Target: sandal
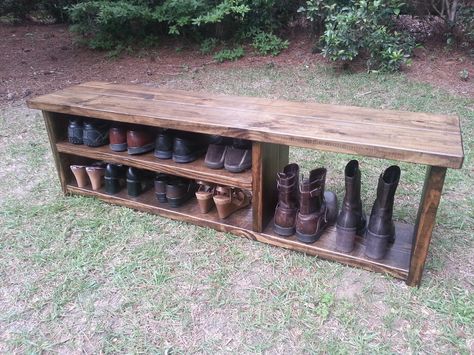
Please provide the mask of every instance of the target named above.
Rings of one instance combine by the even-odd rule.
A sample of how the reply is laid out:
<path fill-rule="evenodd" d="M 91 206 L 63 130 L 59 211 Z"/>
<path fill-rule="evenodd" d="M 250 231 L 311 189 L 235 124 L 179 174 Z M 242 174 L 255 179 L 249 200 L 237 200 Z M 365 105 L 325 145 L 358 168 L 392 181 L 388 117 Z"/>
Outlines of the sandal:
<path fill-rule="evenodd" d="M 236 211 L 245 207 L 250 204 L 250 196 L 241 189 L 222 186 L 217 186 L 215 189 L 215 194 L 213 198 L 215 204 L 218 212 L 219 218 L 224 219 Z"/>
<path fill-rule="evenodd" d="M 195 193 L 201 213 L 205 214 L 209 212 L 209 211 L 212 207 L 213 203 L 213 196 L 215 192 L 215 185 L 207 182 L 201 181 L 196 182 L 199 186 L 198 191 Z"/>

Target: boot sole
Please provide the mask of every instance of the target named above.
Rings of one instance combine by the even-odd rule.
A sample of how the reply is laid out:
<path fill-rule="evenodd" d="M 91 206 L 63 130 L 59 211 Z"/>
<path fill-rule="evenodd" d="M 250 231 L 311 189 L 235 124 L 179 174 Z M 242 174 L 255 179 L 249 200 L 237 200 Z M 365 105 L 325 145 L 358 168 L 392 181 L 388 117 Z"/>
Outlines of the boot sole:
<path fill-rule="evenodd" d="M 320 238 L 323 233 L 325 229 L 324 229 L 312 235 L 303 234 L 297 231 L 296 230 L 296 234 L 298 241 L 303 242 L 308 244 L 316 242 Z"/>
<path fill-rule="evenodd" d="M 112 151 L 119 152 L 126 151 L 127 149 L 127 143 L 123 143 L 119 144 L 109 144 L 109 146 Z"/>
<path fill-rule="evenodd" d="M 274 232 L 279 235 L 281 236 L 288 237 L 294 235 L 296 230 L 295 227 L 282 227 L 275 224 L 274 223 L 273 228 Z"/>

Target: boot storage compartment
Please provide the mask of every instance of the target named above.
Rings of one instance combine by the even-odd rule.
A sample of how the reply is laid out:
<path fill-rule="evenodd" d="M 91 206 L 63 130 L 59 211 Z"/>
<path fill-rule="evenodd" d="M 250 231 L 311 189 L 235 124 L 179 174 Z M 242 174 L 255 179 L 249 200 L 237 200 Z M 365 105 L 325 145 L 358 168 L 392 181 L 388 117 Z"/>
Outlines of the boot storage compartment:
<path fill-rule="evenodd" d="M 464 158 L 458 117 L 427 114 L 256 98 L 215 95 L 137 86 L 90 82 L 29 100 L 29 108 L 42 110 L 62 188 L 64 193 L 92 196 L 108 202 L 212 228 L 251 239 L 390 275 L 405 280 L 408 285 L 419 285 L 427 255 L 447 168 L 461 168 Z M 374 260 L 365 256 L 365 243 L 357 235 L 354 249 L 347 253 L 336 251 L 337 230 L 333 224 L 327 227 L 317 241 L 309 244 L 298 241 L 295 236 L 281 237 L 273 231 L 273 219 L 278 196 L 276 177 L 288 163 L 289 146 L 302 147 L 338 153 L 344 153 L 427 165 L 427 171 L 415 226 L 395 222 L 395 240 L 382 259 Z M 156 158 L 153 151 L 135 155 L 122 151 L 113 151 L 108 144 L 97 147 L 69 143 L 68 138 L 68 126 L 72 118 L 83 119 L 99 119 L 101 123 L 119 123 L 128 127 L 142 126 L 149 133 L 159 129 L 165 129 L 219 136 L 251 141 L 252 166 L 250 170 L 234 173 L 224 169 L 214 170 L 205 166 L 203 156 L 189 163 L 177 163 L 170 159 L 164 160 Z M 173 207 L 168 203 L 158 202 L 152 185 L 146 185 L 138 196 L 130 196 L 124 183 L 118 193 L 108 194 L 104 186 L 95 189 L 89 184 L 80 188 L 69 166 L 90 164 L 99 161 L 143 170 L 146 175 L 160 173 L 236 188 L 236 191 L 244 191 L 251 200 L 249 205 L 238 210 L 225 219 L 220 219 L 215 207 L 208 213 L 202 213 L 195 196 L 179 207 Z M 77 126 L 71 125 L 70 130 L 76 132 Z M 100 141 L 100 134 L 91 138 Z M 371 206 L 365 206 L 368 214 Z"/>

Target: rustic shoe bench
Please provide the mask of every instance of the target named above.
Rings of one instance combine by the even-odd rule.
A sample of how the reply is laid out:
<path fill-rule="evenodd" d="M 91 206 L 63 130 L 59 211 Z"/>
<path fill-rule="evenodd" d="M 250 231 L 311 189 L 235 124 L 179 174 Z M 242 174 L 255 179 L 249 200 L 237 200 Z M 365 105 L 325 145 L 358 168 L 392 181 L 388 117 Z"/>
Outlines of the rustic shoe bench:
<path fill-rule="evenodd" d="M 427 255 L 447 168 L 461 168 L 463 161 L 463 151 L 458 117 L 339 106 L 245 97 L 215 95 L 128 85 L 89 82 L 30 100 L 27 105 L 31 108 L 42 110 L 62 188 L 65 194 L 77 194 L 96 197 L 108 202 L 204 226 L 273 245 L 295 250 L 401 278 L 409 285 L 419 285 Z M 277 195 L 275 177 L 288 162 L 289 146 L 303 147 L 326 151 L 395 160 L 426 165 L 427 171 L 415 226 L 396 222 L 396 240 L 384 259 L 375 261 L 364 256 L 364 246 L 359 239 L 354 250 L 347 254 L 335 250 L 335 227 L 330 227 L 318 241 L 310 245 L 299 242 L 294 237 L 282 238 L 273 233 L 272 224 Z M 158 160 L 152 153 L 136 156 L 111 151 L 108 146 L 94 148 L 67 143 L 67 119 L 71 115 L 240 138 L 253 140 L 253 165 L 251 171 L 235 174 L 222 170 L 209 170 L 201 159 L 189 164 L 177 164 L 170 160 Z M 116 195 L 77 186 L 69 168 L 71 164 L 89 163 L 99 160 L 251 190 L 253 196 L 251 207 L 238 211 L 225 220 L 220 220 L 214 208 L 209 214 L 200 214 L 195 199 L 176 209 L 158 202 L 151 190 L 134 199 L 124 191 Z M 365 205 L 366 212 L 370 212 L 370 206 Z"/>

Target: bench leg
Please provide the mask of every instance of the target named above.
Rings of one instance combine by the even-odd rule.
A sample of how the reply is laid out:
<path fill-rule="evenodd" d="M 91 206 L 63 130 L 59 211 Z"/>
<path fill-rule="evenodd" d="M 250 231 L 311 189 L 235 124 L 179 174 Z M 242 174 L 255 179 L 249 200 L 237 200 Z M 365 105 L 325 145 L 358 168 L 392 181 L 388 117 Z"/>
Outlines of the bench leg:
<path fill-rule="evenodd" d="M 252 151 L 252 168 L 253 190 L 252 209 L 253 207 L 253 224 L 252 229 L 256 232 L 262 232 L 273 216 L 277 200 L 276 179 L 277 172 L 281 171 L 284 166 L 288 164 L 289 154 L 289 147 L 284 145 L 257 142 L 253 142 Z"/>
<path fill-rule="evenodd" d="M 432 166 L 428 166 L 425 179 L 422 195 L 414 231 L 414 237 L 410 263 L 410 267 L 408 276 L 406 283 L 411 286 L 419 286 L 428 252 L 430 242 L 431 242 L 432 233 L 435 223 L 436 215 L 441 196 L 443 186 L 446 173 L 446 168 Z"/>

